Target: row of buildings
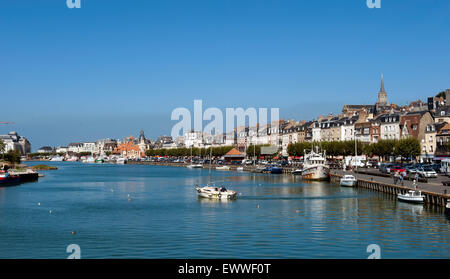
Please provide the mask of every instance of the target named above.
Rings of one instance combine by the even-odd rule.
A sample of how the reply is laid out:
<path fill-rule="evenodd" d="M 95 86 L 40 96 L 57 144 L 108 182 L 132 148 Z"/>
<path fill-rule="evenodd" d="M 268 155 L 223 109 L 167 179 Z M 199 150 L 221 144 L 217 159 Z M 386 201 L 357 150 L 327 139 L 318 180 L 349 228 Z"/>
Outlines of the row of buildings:
<path fill-rule="evenodd" d="M 419 99 L 404 106 L 388 103 L 383 77 L 381 77 L 381 84 L 376 104 L 344 105 L 340 114 L 336 115 L 320 116 L 316 119 L 309 121 L 283 120 L 255 127 L 238 127 L 233 131 L 234 135 L 230 137 L 223 135 L 217 136 L 207 135 L 200 132 L 190 131 L 172 143 L 173 147 L 186 146 L 205 147 L 213 145 L 236 145 L 241 152 L 251 145 L 269 144 L 277 146 L 283 156 L 287 156 L 288 144 L 300 142 L 343 141 L 357 141 L 375 143 L 380 140 L 397 139 L 412 137 L 418 139 L 421 144 L 421 161 L 430 161 L 450 156 L 447 146 L 450 136 L 450 89 L 435 97 L 429 97 L 426 104 Z"/>
<path fill-rule="evenodd" d="M 3 141 L 3 142 L 5 146 L 3 151 L 6 153 L 12 150 L 13 151 L 19 151 L 23 157 L 31 152 L 31 145 L 27 138 L 20 136 L 17 132 L 13 131 L 12 131 L 5 135 L 0 135 L 0 140 Z"/>
<path fill-rule="evenodd" d="M 212 135 L 197 131 L 189 131 L 174 140 L 169 136 L 160 136 L 155 142 L 147 139 L 142 130 L 138 138 L 131 136 L 122 140 L 107 139 L 94 142 L 72 143 L 65 147 L 54 148 L 50 147 L 42 147 L 39 152 L 73 153 L 78 154 L 86 152 L 94 154 L 116 154 L 129 158 L 136 158 L 144 156 L 146 150 L 155 148 L 206 147 L 225 146 L 234 145 L 241 152 L 251 145 L 271 145 L 277 148 L 283 156 L 287 156 L 288 144 L 300 142 L 339 141 L 357 141 L 375 143 L 380 140 L 397 139 L 412 137 L 418 139 L 421 144 L 421 161 L 429 161 L 449 156 L 447 146 L 450 136 L 450 88 L 437 96 L 428 98 L 427 103 L 418 100 L 404 106 L 400 106 L 388 102 L 383 76 L 382 76 L 376 104 L 350 105 L 344 105 L 340 114 L 336 115 L 320 116 L 313 120 L 307 121 L 283 120 L 253 127 L 238 127 L 227 134 Z"/>

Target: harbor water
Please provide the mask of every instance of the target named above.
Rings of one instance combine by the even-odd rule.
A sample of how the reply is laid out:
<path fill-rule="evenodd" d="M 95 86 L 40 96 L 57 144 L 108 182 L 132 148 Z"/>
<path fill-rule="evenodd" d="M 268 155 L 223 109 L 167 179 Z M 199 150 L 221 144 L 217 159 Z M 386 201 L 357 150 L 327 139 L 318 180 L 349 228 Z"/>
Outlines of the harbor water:
<path fill-rule="evenodd" d="M 33 183 L 27 183 L 14 187 L 0 188 L 0 258 L 66 258 L 71 254 L 66 251 L 68 245 L 75 244 L 80 247 L 81 258 L 292 258 L 300 259 L 347 258 L 363 259 L 370 256 L 366 248 L 373 243 L 379 246 L 381 258 L 450 258 L 450 221 L 444 214 L 442 208 L 398 202 L 394 196 L 363 189 L 342 187 L 325 182 L 303 182 L 301 178 L 288 175 L 272 175 L 241 172 L 140 165 L 88 164 L 63 162 L 51 163 L 60 169 L 44 172 L 46 176 Z M 196 185 L 205 185 L 210 182 L 218 186 L 223 185 L 238 192 L 238 199 L 231 201 L 218 201 L 199 199 L 195 190 Z"/>

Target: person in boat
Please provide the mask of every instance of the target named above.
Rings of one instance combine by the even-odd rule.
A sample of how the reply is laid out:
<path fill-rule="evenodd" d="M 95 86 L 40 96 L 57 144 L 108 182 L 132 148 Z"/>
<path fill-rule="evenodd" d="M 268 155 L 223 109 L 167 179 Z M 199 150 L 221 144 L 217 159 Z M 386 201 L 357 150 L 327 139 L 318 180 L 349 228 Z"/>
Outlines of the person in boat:
<path fill-rule="evenodd" d="M 225 192 L 228 190 L 223 186 L 221 186 L 220 191 L 221 192 Z"/>

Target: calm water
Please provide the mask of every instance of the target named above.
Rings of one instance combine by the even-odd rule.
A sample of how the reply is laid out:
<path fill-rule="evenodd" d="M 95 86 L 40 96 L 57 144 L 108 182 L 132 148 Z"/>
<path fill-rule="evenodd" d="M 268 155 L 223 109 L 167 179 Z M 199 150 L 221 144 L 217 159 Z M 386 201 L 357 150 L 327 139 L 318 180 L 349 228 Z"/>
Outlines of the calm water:
<path fill-rule="evenodd" d="M 218 184 L 229 185 L 240 194 L 236 201 L 220 202 L 197 199 L 194 184 L 208 183 L 209 179 L 208 170 L 147 166 L 90 165 L 78 163 L 49 163 L 60 167 L 58 171 L 49 171 L 36 183 L 29 183 L 16 187 L 0 188 L 0 258 L 65 258 L 70 254 L 65 251 L 68 245 L 74 243 L 81 246 L 81 258 L 368 258 L 366 247 L 370 244 L 379 244 L 382 258 L 450 258 L 450 221 L 439 209 L 400 203 L 390 196 L 362 189 L 343 188 L 326 183 L 305 183 L 293 177 L 219 171 L 211 171 L 211 179 Z"/>

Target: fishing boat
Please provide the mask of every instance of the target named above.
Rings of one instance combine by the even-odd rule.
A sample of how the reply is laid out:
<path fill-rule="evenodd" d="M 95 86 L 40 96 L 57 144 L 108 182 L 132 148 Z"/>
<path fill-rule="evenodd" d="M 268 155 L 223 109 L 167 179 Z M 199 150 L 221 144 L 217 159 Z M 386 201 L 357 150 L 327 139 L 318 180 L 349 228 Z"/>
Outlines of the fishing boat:
<path fill-rule="evenodd" d="M 398 194 L 398 198 L 401 202 L 402 201 L 414 203 L 423 203 L 424 201 L 425 196 L 421 194 L 421 191 L 417 190 L 409 190 L 408 192 L 404 194 L 400 193 Z"/>
<path fill-rule="evenodd" d="M 196 187 L 196 190 L 200 198 L 207 198 L 211 199 L 224 200 L 235 199 L 237 195 L 236 191 L 229 190 L 222 186 L 221 188 L 208 186 L 204 186 L 206 187 Z"/>
<path fill-rule="evenodd" d="M 352 175 L 344 175 L 340 180 L 340 185 L 343 186 L 347 187 L 351 187 L 355 186 L 357 181 L 355 177 Z"/>
<path fill-rule="evenodd" d="M 310 154 L 305 154 L 304 158 L 303 169 L 301 174 L 303 179 L 308 180 L 328 180 L 329 176 L 330 168 L 326 163 L 326 159 L 325 151 L 323 154 L 316 151 L 311 150 Z"/>
<path fill-rule="evenodd" d="M 225 166 L 220 166 L 216 167 L 216 170 L 229 170 L 230 168 L 231 167 L 227 166 L 223 165 Z"/>
<path fill-rule="evenodd" d="M 0 185 L 5 185 L 16 184 L 20 182 L 20 177 L 17 175 L 11 175 L 9 172 L 5 171 L 0 171 Z"/>

